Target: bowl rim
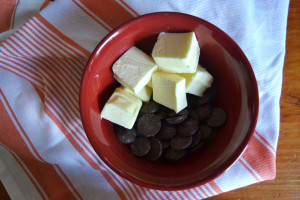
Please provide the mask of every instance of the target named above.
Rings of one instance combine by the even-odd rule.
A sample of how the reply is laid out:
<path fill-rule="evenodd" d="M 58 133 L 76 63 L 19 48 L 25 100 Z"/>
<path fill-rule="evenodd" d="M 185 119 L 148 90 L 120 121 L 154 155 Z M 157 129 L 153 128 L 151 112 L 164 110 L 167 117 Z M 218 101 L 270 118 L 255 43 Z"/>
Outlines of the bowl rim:
<path fill-rule="evenodd" d="M 96 153 L 104 163 L 118 175 L 133 183 L 138 185 L 149 189 L 153 189 L 165 191 L 174 191 L 190 189 L 196 187 L 207 184 L 217 178 L 221 175 L 233 165 L 239 158 L 247 148 L 250 140 L 253 136 L 257 124 L 259 109 L 259 98 L 257 81 L 252 67 L 247 57 L 244 52 L 236 42 L 226 33 L 221 29 L 215 25 L 203 19 L 189 14 L 178 12 L 153 12 L 135 17 L 123 23 L 115 28 L 110 32 L 100 41 L 91 54 L 87 62 L 80 82 L 79 101 L 80 116 L 85 133 L 91 145 Z M 84 113 L 83 104 L 85 100 L 83 97 L 83 85 L 85 81 L 86 74 L 88 70 L 91 66 L 91 62 L 94 58 L 98 51 L 102 46 L 106 45 L 106 41 L 117 32 L 121 29 L 134 22 L 141 19 L 152 17 L 158 15 L 172 15 L 185 16 L 193 18 L 197 20 L 202 21 L 201 23 L 211 27 L 221 32 L 224 36 L 225 40 L 230 42 L 233 46 L 233 48 L 240 52 L 245 62 L 248 67 L 246 69 L 251 80 L 253 80 L 253 90 L 255 90 L 254 99 L 255 108 L 254 112 L 252 125 L 249 130 L 242 142 L 231 156 L 219 167 L 219 171 L 216 173 L 206 177 L 200 181 L 196 181 L 185 185 L 167 186 L 157 185 L 149 183 L 146 183 L 130 175 L 125 173 L 103 158 L 101 154 L 93 147 L 92 143 L 92 139 L 90 135 L 87 131 L 87 126 L 84 119 L 86 118 Z"/>

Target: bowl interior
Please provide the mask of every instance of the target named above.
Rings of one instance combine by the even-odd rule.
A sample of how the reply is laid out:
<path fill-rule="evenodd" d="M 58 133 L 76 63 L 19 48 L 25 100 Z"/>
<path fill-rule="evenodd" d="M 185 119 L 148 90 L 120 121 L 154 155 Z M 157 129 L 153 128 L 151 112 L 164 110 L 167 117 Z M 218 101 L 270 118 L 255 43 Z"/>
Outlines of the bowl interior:
<path fill-rule="evenodd" d="M 221 174 L 235 161 L 245 148 L 249 139 L 253 132 L 256 123 L 258 108 L 258 95 L 256 81 L 249 62 L 241 50 L 232 39 L 216 27 L 205 21 L 189 15 L 174 13 L 154 13 L 137 18 L 121 26 L 107 36 L 98 46 L 91 57 L 84 74 L 81 87 L 80 106 L 83 124 L 87 135 L 96 152 L 106 164 L 123 177 L 135 183 L 148 187 L 158 189 L 182 189 L 204 183 Z M 186 32 L 194 31 L 201 49 L 200 62 L 214 77 L 214 84 L 217 94 L 214 105 L 224 108 L 228 115 L 226 124 L 218 130 L 217 137 L 200 151 L 186 158 L 179 162 L 173 163 L 162 161 L 152 163 L 132 155 L 128 147 L 120 143 L 114 133 L 112 123 L 104 119 L 100 120 L 100 113 L 105 103 L 112 93 L 118 83 L 113 79 L 111 67 L 115 60 L 127 50 L 134 45 L 150 55 L 159 32 Z"/>

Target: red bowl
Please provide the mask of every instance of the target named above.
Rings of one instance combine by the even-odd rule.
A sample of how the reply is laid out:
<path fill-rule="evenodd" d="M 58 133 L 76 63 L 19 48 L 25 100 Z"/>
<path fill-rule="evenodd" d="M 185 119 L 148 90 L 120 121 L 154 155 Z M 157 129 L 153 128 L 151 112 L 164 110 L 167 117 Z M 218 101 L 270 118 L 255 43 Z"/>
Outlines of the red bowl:
<path fill-rule="evenodd" d="M 245 149 L 254 131 L 257 119 L 259 102 L 258 97 L 258 90 L 256 80 L 250 64 L 243 52 L 231 38 L 217 27 L 199 18 L 185 14 L 164 12 L 148 14 L 138 17 L 118 27 L 104 38 L 92 54 L 86 68 L 82 79 L 80 97 L 80 109 L 83 125 L 90 142 L 98 155 L 116 173 L 130 181 L 145 187 L 163 190 L 172 190 L 185 189 L 207 183 L 221 174 L 234 163 Z M 194 31 L 201 49 L 200 62 L 214 77 L 214 83 L 217 93 L 215 105 L 224 108 L 228 115 L 226 124 L 219 130 L 215 139 L 200 151 L 176 163 L 161 161 L 152 163 L 132 155 L 128 146 L 121 144 L 114 133 L 112 123 L 104 119 L 100 120 L 100 113 L 104 105 L 117 85 L 112 73 L 111 67 L 117 58 L 134 45 L 150 55 L 159 32 L 187 32 Z"/>

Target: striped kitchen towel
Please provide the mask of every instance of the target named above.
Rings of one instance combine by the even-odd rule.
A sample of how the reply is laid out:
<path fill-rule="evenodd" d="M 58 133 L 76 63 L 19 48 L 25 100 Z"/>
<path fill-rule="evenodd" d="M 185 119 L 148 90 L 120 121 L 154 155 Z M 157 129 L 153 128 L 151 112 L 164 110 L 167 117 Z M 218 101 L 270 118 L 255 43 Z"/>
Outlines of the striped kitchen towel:
<path fill-rule="evenodd" d="M 282 81 L 282 73 L 285 51 L 287 17 L 289 1 L 271 0 L 260 1 L 220 0 L 213 1 L 177 0 L 153 0 L 149 1 L 127 0 L 58 0 L 54 1 L 42 0 L 0 0 L 0 153 L 0 178 L 12 199 L 202 199 L 251 184 L 266 180 L 274 179 L 276 174 L 275 161 L 279 130 L 279 103 Z M 182 12 L 202 18 L 216 25 L 232 37 L 240 46 L 245 53 L 253 67 L 258 82 L 260 103 L 259 115 L 256 130 L 247 149 L 237 161 L 223 174 L 214 180 L 204 185 L 187 190 L 177 191 L 160 191 L 141 187 L 123 179 L 106 166 L 93 150 L 84 132 L 80 118 L 78 98 L 81 77 L 86 63 L 93 50 L 103 37 L 120 24 L 140 15 L 159 11 L 171 11 Z"/>

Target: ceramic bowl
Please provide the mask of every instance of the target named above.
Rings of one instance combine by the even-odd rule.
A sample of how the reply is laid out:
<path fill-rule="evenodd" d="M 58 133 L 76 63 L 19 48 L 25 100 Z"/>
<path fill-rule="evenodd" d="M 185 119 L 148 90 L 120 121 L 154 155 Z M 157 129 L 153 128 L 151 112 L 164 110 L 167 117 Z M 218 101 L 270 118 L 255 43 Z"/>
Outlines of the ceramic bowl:
<path fill-rule="evenodd" d="M 120 26 L 107 35 L 99 44 L 92 54 L 84 72 L 81 84 L 80 101 L 80 109 L 83 125 L 88 138 L 95 151 L 108 166 L 120 176 L 132 182 L 145 187 L 162 190 L 174 190 L 185 189 L 207 183 L 220 175 L 234 163 L 245 149 L 255 129 L 258 113 L 258 89 L 254 73 L 250 64 L 242 50 L 228 35 L 218 28 L 204 20 L 187 14 L 162 12 L 149 14 L 138 17 Z M 104 105 L 118 84 L 114 78 L 111 67 L 116 60 L 127 50 L 134 45 L 150 55 L 159 32 L 187 32 L 189 31 L 195 32 L 201 51 L 199 62 L 213 75 L 217 95 L 214 105 L 224 108 L 227 113 L 227 120 L 225 125 L 218 129 L 218 133 L 215 139 L 198 152 L 187 157 L 181 161 L 172 163 L 164 161 L 150 162 L 134 156 L 126 145 L 120 143 L 115 135 L 112 123 L 104 119 L 100 119 L 100 113 Z"/>

